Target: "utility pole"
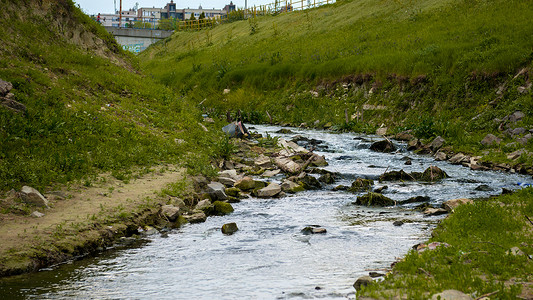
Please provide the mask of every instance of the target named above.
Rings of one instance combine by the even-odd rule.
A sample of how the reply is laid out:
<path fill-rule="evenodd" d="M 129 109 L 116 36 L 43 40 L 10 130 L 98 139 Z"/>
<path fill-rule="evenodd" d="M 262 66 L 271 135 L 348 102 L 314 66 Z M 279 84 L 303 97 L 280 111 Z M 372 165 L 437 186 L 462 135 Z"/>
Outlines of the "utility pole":
<path fill-rule="evenodd" d="M 122 0 L 120 0 L 120 4 L 119 19 L 119 28 L 121 28 L 122 11 Z"/>

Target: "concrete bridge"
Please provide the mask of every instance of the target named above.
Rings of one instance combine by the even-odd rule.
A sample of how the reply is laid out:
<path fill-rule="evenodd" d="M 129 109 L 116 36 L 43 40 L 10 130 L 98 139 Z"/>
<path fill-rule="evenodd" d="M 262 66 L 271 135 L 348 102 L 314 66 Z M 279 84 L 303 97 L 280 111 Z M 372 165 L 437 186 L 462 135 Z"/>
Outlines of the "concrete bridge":
<path fill-rule="evenodd" d="M 116 27 L 106 26 L 105 28 L 109 33 L 113 34 L 118 43 L 122 45 L 123 49 L 134 53 L 138 53 L 144 50 L 149 46 L 154 43 L 160 40 L 172 36 L 173 31 L 158 30 L 146 29 L 124 28 L 120 28 Z"/>

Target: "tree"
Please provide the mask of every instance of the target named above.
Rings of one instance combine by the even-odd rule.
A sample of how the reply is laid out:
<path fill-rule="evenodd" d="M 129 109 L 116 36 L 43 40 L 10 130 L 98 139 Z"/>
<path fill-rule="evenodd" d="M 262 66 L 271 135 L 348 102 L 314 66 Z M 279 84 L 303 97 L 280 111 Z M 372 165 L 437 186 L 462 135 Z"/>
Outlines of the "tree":
<path fill-rule="evenodd" d="M 193 21 L 197 19 L 194 17 L 194 13 L 191 13 L 190 19 L 189 20 Z"/>
<path fill-rule="evenodd" d="M 206 13 L 202 12 L 199 17 L 199 20 L 201 20 L 205 19 L 205 14 Z"/>

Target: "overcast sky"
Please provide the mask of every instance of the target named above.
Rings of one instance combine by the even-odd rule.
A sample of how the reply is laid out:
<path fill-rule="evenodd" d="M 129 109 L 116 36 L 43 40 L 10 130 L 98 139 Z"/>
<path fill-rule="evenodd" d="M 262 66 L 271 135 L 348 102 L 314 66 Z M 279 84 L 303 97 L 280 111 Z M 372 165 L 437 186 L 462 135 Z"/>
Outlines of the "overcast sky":
<path fill-rule="evenodd" d="M 80 6 L 84 12 L 88 14 L 107 13 L 114 13 L 114 3 L 116 2 L 117 11 L 119 8 L 120 0 L 75 0 L 73 1 Z M 221 9 L 231 1 L 238 7 L 244 7 L 244 0 L 190 0 L 186 1 L 180 0 L 173 0 L 177 4 L 177 8 L 198 8 L 201 4 L 203 8 L 212 8 Z M 122 0 L 122 5 L 123 11 L 134 7 L 136 3 L 139 3 L 139 7 L 153 7 L 164 8 L 165 6 L 171 0 Z M 248 0 L 248 6 L 256 4 L 256 5 L 274 2 L 274 0 Z"/>

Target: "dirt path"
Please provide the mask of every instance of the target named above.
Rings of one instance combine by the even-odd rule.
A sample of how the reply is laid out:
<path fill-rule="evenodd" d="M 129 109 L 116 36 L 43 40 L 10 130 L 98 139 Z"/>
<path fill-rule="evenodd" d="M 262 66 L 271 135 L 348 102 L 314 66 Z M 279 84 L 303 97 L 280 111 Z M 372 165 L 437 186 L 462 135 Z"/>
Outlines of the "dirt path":
<path fill-rule="evenodd" d="M 51 208 L 44 210 L 45 216 L 39 218 L 9 214 L 0 214 L 0 259 L 8 253 L 19 251 L 33 247 L 40 243 L 49 241 L 53 242 L 58 240 L 57 230 L 78 230 L 82 227 L 86 228 L 92 224 L 100 222 L 107 217 L 121 213 L 133 212 L 139 205 L 147 203 L 147 197 L 154 200 L 158 197 L 157 193 L 167 187 L 169 183 L 174 183 L 183 178 L 185 170 L 166 166 L 164 172 L 160 172 L 161 168 L 154 172 L 146 174 L 140 178 L 130 180 L 127 184 L 110 176 L 101 176 L 102 182 L 91 187 L 76 186 L 60 191 L 61 196 L 47 195 Z M 159 197 L 158 202 L 166 201 Z"/>

